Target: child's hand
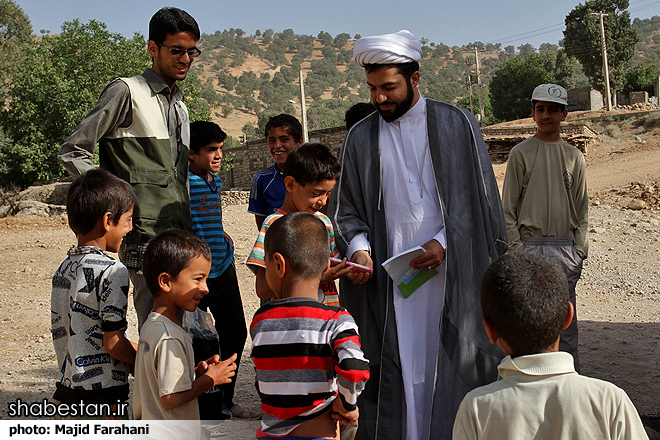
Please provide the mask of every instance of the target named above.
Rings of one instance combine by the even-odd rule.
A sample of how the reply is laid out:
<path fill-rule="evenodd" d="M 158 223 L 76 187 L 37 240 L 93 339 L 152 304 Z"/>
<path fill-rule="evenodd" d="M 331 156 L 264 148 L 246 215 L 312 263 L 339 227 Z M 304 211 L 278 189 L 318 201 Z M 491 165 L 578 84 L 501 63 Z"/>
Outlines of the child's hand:
<path fill-rule="evenodd" d="M 321 282 L 323 283 L 331 281 L 344 276 L 351 272 L 355 267 L 347 265 L 346 258 L 345 258 L 339 263 L 335 263 L 331 261 L 329 266 L 324 272 L 321 277 Z"/>
<path fill-rule="evenodd" d="M 212 357 L 205 361 L 207 365 L 212 365 L 216 364 L 220 362 L 220 356 L 216 354 L 217 355 L 213 355 Z"/>
<path fill-rule="evenodd" d="M 211 378 L 214 386 L 229 383 L 231 382 L 231 378 L 235 375 L 236 366 L 235 361 L 238 355 L 234 354 L 232 356 L 224 361 L 220 361 L 212 365 L 208 365 L 205 374 Z M 206 364 L 206 362 L 200 362 L 200 366 L 202 363 Z"/>
<path fill-rule="evenodd" d="M 332 418 L 336 420 L 340 423 L 346 426 L 352 426 L 356 424 L 358 420 L 359 416 L 359 411 L 357 407 L 351 411 L 347 411 L 344 407 L 338 395 L 333 402 Z"/>
<path fill-rule="evenodd" d="M 195 369 L 195 377 L 198 378 L 204 375 L 208 369 L 208 364 L 206 361 L 202 361 L 200 362 L 199 362 Z"/>

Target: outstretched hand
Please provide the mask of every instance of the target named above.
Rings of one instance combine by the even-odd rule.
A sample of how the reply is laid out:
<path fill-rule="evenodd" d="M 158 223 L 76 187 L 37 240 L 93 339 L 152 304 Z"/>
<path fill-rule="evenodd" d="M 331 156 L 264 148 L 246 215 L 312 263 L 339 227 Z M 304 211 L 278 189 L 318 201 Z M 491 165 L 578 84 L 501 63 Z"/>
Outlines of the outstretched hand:
<path fill-rule="evenodd" d="M 373 271 L 368 271 L 362 270 L 358 268 L 354 268 L 351 272 L 348 273 L 347 278 L 355 284 L 363 284 L 371 278 Z M 351 261 L 358 264 L 369 267 L 373 268 L 373 262 L 368 252 L 364 250 L 357 250 L 353 255 Z"/>
<path fill-rule="evenodd" d="M 323 283 L 337 279 L 342 277 L 348 274 L 353 270 L 353 266 L 347 265 L 346 258 L 344 258 L 341 263 L 333 263 L 331 260 L 329 267 L 327 267 L 321 277 L 321 282 Z"/>

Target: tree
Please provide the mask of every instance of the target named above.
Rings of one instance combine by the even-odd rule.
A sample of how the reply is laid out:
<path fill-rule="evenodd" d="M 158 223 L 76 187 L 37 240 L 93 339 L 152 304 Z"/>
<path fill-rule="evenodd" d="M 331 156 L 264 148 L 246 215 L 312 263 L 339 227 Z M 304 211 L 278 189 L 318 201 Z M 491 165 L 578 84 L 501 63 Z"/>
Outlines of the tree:
<path fill-rule="evenodd" d="M 544 57 L 532 52 L 527 59 L 516 57 L 501 64 L 495 72 L 489 86 L 494 118 L 501 120 L 512 120 L 529 116 L 531 107 L 530 97 L 535 87 L 540 84 L 554 82 L 554 78 L 546 69 L 544 65 Z"/>
<path fill-rule="evenodd" d="M 623 70 L 635 52 L 635 45 L 640 40 L 637 32 L 632 26 L 628 10 L 629 0 L 590 0 L 576 6 L 567 16 L 565 20 L 566 28 L 564 32 L 564 45 L 567 54 L 579 60 L 592 86 L 599 91 L 605 91 L 599 17 L 593 14 L 601 12 L 608 14 L 604 19 L 605 35 L 611 87 L 613 91 L 621 90 Z"/>
<path fill-rule="evenodd" d="M 11 78 L 16 68 L 23 59 L 21 53 L 26 45 L 32 41 L 32 26 L 28 17 L 22 9 L 13 0 L 0 0 L 0 53 L 2 53 L 2 57 L 0 57 L 0 84 Z"/>
<path fill-rule="evenodd" d="M 518 49 L 519 52 L 521 57 L 525 58 L 529 57 L 531 53 L 536 53 L 536 50 L 531 44 L 527 43 L 526 44 L 519 46 Z"/>
<path fill-rule="evenodd" d="M 643 91 L 647 91 L 651 97 L 654 93 L 654 79 L 658 78 L 658 67 L 654 64 L 650 64 L 643 66 L 637 66 L 632 68 L 625 72 L 624 79 L 624 83 L 622 91 L 626 97 L 632 92 Z"/>
<path fill-rule="evenodd" d="M 328 46 L 332 44 L 334 40 L 331 35 L 327 32 L 321 30 L 317 36 L 317 39 L 320 41 L 323 46 Z"/>
<path fill-rule="evenodd" d="M 12 139 L 12 147 L 2 152 L 5 158 L 10 158 L 10 164 L 6 172 L 0 174 L 0 184 L 14 183 L 23 186 L 38 180 L 64 175 L 64 170 L 57 161 L 56 156 L 60 145 L 95 104 L 102 90 L 110 80 L 119 76 L 130 76 L 142 73 L 151 63 L 144 38 L 136 33 L 131 41 L 118 34 L 109 32 L 104 24 L 93 20 L 85 24 L 77 20 L 64 23 L 60 36 L 45 36 L 28 44 L 22 53 L 6 106 L 0 113 L 0 120 L 6 135 Z"/>

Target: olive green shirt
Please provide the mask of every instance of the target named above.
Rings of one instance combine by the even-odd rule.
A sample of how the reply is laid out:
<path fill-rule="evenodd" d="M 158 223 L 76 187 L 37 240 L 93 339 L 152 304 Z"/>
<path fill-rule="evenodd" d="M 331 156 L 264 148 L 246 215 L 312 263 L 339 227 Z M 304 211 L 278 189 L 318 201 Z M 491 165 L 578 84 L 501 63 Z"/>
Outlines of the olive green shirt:
<path fill-rule="evenodd" d="M 520 250 L 522 246 L 520 235 L 531 238 L 544 237 L 573 238 L 575 248 L 579 255 L 586 259 L 588 252 L 587 230 L 588 226 L 588 202 L 585 159 L 580 150 L 562 140 L 550 142 L 531 137 L 517 145 L 510 151 L 503 188 L 502 200 L 507 227 L 510 251 Z"/>

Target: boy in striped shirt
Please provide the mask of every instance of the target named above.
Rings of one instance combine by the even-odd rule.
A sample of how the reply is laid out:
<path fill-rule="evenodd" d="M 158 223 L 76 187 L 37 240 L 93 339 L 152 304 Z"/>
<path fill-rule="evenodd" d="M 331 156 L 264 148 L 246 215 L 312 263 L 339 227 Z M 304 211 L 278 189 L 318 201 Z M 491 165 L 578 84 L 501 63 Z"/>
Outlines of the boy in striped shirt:
<path fill-rule="evenodd" d="M 345 309 L 321 304 L 316 297 L 321 274 L 329 265 L 329 235 L 323 222 L 310 213 L 296 212 L 282 217 L 273 222 L 265 236 L 266 281 L 276 297 L 256 312 L 249 330 L 253 341 L 251 355 L 256 369 L 257 387 L 262 403 L 262 421 L 256 437 L 262 439 L 290 439 L 294 438 L 339 439 L 339 423 L 348 426 L 354 425 L 358 418 L 357 399 L 369 377 L 369 367 L 360 346 L 357 324 Z"/>
<path fill-rule="evenodd" d="M 326 204 L 331 191 L 334 187 L 340 173 L 340 165 L 328 146 L 322 143 L 307 143 L 291 151 L 284 166 L 284 185 L 287 192 L 282 206 L 275 213 L 268 216 L 262 225 L 258 237 L 246 263 L 256 276 L 256 294 L 263 299 L 268 299 L 274 296 L 265 279 L 264 238 L 269 227 L 276 220 L 286 214 L 299 211 L 311 213 L 319 217 L 325 224 L 329 232 L 332 257 L 338 256 L 338 252 L 334 242 L 334 234 L 331 221 L 321 210 Z M 339 306 L 339 295 L 334 280 L 343 276 L 357 268 L 347 265 L 345 260 L 328 268 L 322 275 L 318 289 L 318 300 L 324 304 Z"/>
<path fill-rule="evenodd" d="M 196 121 L 191 124 L 189 163 L 190 202 L 193 225 L 193 233 L 205 241 L 212 250 L 212 265 L 207 282 L 209 294 L 203 297 L 199 307 L 204 311 L 209 308 L 214 318 L 219 340 L 221 360 L 225 360 L 235 352 L 238 356 L 236 360 L 237 370 L 230 383 L 222 386 L 223 404 L 231 414 L 232 418 L 254 420 L 258 418 L 258 414 L 243 408 L 233 402 L 235 384 L 242 352 L 247 336 L 247 329 L 234 262 L 234 251 L 233 240 L 223 229 L 220 191 L 222 187 L 222 181 L 216 174 L 219 170 L 223 155 L 222 147 L 227 135 L 216 123 L 204 121 Z M 201 405 L 203 419 L 227 418 L 220 415 L 222 408 L 205 408 Z"/>

